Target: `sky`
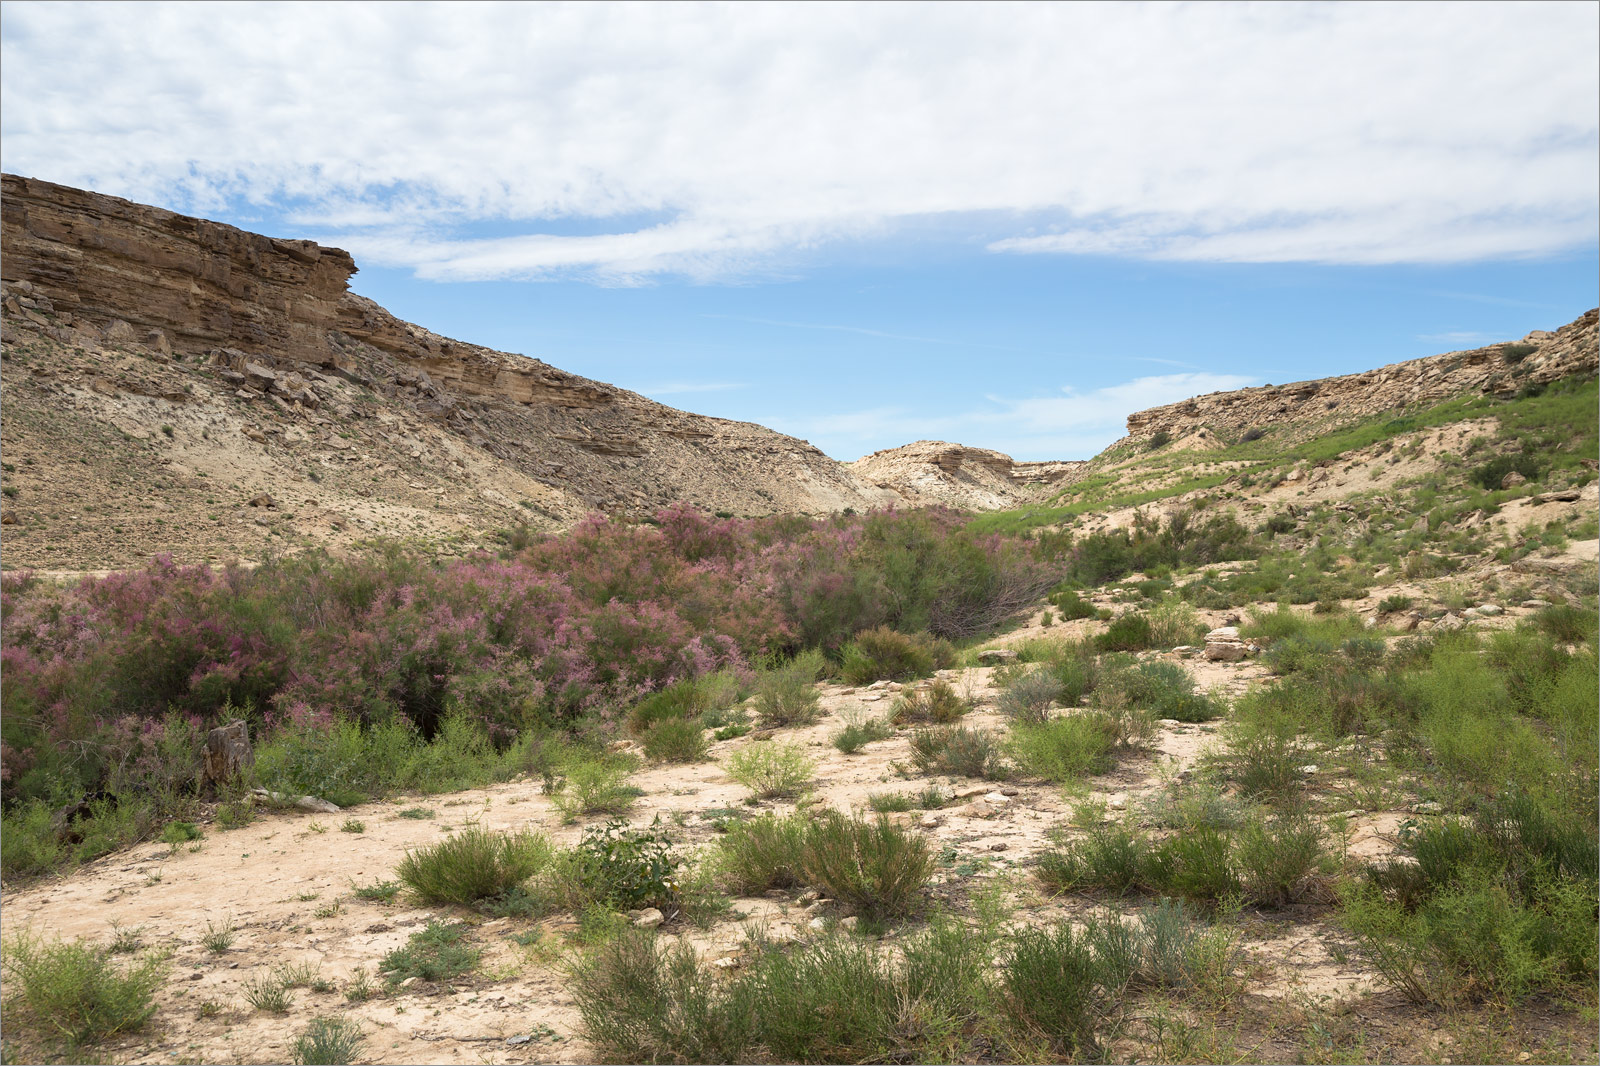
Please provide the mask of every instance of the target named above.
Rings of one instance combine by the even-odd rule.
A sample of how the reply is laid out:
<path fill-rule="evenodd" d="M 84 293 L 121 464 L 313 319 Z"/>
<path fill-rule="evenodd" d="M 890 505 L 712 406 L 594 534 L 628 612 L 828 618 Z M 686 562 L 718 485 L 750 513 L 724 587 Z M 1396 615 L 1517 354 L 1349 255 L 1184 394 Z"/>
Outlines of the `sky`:
<path fill-rule="evenodd" d="M 351 288 L 435 332 L 529 356 L 693 411 L 768 424 L 844 460 L 918 439 L 958 440 L 1031 460 L 1087 458 L 1120 436 L 1128 412 L 1210 391 L 1315 378 L 1553 329 L 1600 302 L 1600 5 L 1592 3 L 1174 4 L 266 4 L 0 3 L 0 167 L 280 235 L 348 248 L 361 266 Z"/>

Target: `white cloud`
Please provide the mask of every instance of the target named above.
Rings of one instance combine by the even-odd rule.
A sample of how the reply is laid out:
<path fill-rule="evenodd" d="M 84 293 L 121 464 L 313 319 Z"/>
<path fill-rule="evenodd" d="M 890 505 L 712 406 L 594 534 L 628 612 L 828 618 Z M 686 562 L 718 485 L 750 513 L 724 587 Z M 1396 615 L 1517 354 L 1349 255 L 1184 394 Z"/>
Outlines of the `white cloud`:
<path fill-rule="evenodd" d="M 899 407 L 881 407 L 802 419 L 770 418 L 762 421 L 785 432 L 810 439 L 830 455 L 845 459 L 913 440 L 938 439 L 989 447 L 1026 460 L 1089 458 L 1125 434 L 1125 418 L 1133 412 L 1211 392 L 1233 390 L 1260 383 L 1257 379 L 1240 375 L 1194 372 L 1144 377 L 1083 393 L 1066 386 L 1056 395 L 1025 398 L 988 397 L 985 407 L 946 415 L 920 413 Z"/>
<path fill-rule="evenodd" d="M 704 279 L 761 274 L 834 242 L 880 238 L 941 218 L 958 218 L 990 250 L 1214 261 L 1435 262 L 1546 255 L 1595 241 L 1600 12 L 1593 4 L 1088 5 L 48 4 L 11 0 L 0 11 L 1 144 L 7 169 L 202 212 L 234 199 L 271 206 L 361 255 L 441 279 L 578 277 L 623 284 L 666 271 Z M 616 221 L 616 232 L 571 234 L 573 220 Z M 495 223 L 523 236 L 482 236 Z"/>

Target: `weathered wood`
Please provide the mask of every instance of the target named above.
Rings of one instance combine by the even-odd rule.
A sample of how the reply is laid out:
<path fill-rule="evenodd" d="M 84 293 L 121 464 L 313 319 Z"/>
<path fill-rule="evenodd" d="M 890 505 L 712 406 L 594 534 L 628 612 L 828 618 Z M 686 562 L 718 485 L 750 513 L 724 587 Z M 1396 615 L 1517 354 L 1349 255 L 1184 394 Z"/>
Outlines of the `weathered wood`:
<path fill-rule="evenodd" d="M 215 728 L 208 732 L 202 757 L 203 762 L 201 774 L 202 787 L 209 789 L 238 777 L 243 770 L 254 765 L 255 759 L 246 724 L 243 720 L 234 720 L 226 725 Z"/>

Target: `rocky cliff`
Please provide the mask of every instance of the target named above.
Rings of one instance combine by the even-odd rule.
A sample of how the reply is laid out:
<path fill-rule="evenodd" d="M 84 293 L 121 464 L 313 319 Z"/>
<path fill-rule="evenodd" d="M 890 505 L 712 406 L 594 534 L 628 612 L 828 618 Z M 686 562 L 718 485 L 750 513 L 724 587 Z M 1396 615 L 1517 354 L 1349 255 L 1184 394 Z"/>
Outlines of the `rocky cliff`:
<path fill-rule="evenodd" d="M 1547 382 L 1572 374 L 1595 373 L 1597 365 L 1596 326 L 1600 311 L 1593 310 L 1555 331 L 1534 331 L 1518 342 L 1499 343 L 1468 351 L 1458 351 L 1385 366 L 1368 372 L 1310 381 L 1214 393 L 1134 413 L 1127 418 L 1128 437 L 1146 442 L 1160 433 L 1198 447 L 1235 442 L 1250 431 L 1272 429 L 1293 439 L 1311 436 L 1340 424 L 1413 404 L 1437 402 L 1466 393 L 1511 394 L 1530 384 Z"/>
<path fill-rule="evenodd" d="M 880 489 L 896 492 L 905 498 L 976 510 L 991 510 L 1009 507 L 1038 496 L 1042 488 L 1066 479 L 1084 462 L 1018 462 L 998 451 L 939 441 L 918 441 L 911 444 L 875 452 L 850 464 L 850 470 L 860 479 Z"/>
<path fill-rule="evenodd" d="M 349 491 L 401 513 L 371 518 L 370 532 L 438 529 L 441 509 L 454 530 L 513 524 L 558 525 L 591 510 L 640 512 L 678 501 L 731 513 L 824 512 L 906 501 L 899 494 L 862 483 L 812 445 L 759 426 L 687 413 L 528 358 L 446 338 L 405 322 L 346 288 L 357 266 L 347 252 L 306 241 L 281 240 L 87 191 L 6 174 L 0 193 L 8 455 L 49 465 L 61 491 L 91 501 L 117 472 L 67 469 L 50 452 L 111 427 L 114 438 L 150 441 L 158 455 L 126 458 L 134 464 L 171 464 L 238 483 L 250 497 L 316 473 L 305 495 L 316 510 L 352 510 Z M 14 484 L 17 514 L 27 513 L 27 484 Z M 56 529 L 37 539 L 73 541 L 71 529 Z M 12 536 L 5 547 L 11 562 L 27 536 Z"/>

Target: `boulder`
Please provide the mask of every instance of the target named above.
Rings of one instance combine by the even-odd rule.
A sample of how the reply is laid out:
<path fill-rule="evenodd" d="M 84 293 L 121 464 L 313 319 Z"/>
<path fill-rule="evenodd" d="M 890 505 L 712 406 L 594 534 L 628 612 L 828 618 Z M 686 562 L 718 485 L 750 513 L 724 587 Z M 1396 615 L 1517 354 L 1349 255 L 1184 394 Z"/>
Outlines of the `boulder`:
<path fill-rule="evenodd" d="M 1018 658 L 1017 652 L 1007 649 L 989 649 L 980 652 L 977 657 L 980 664 L 985 665 L 1002 665 L 1015 662 Z"/>
<path fill-rule="evenodd" d="M 1526 483 L 1528 479 L 1523 475 L 1514 470 L 1507 473 L 1502 479 L 1500 483 L 1500 489 L 1509 489 Z"/>
<path fill-rule="evenodd" d="M 1248 648 L 1242 641 L 1208 641 L 1205 647 L 1204 655 L 1207 660 L 1214 661 L 1234 662 L 1241 661 L 1248 656 Z"/>
<path fill-rule="evenodd" d="M 1475 609 L 1478 615 L 1485 617 L 1490 617 L 1497 616 L 1503 613 L 1503 609 L 1498 605 L 1491 603 L 1485 603 L 1477 606 Z"/>

